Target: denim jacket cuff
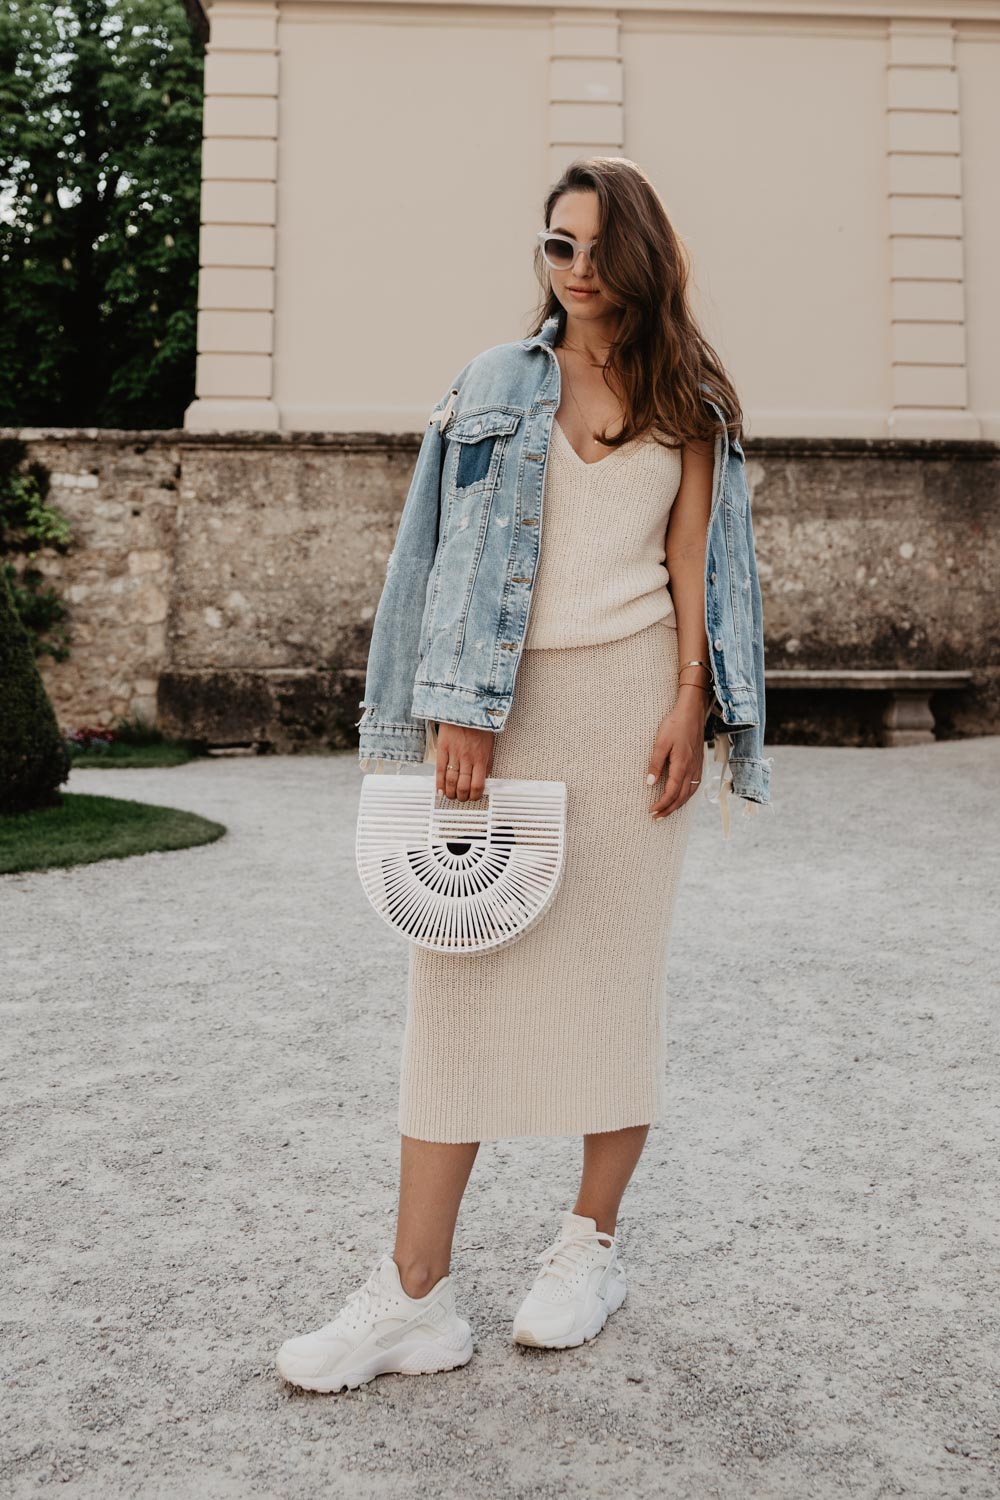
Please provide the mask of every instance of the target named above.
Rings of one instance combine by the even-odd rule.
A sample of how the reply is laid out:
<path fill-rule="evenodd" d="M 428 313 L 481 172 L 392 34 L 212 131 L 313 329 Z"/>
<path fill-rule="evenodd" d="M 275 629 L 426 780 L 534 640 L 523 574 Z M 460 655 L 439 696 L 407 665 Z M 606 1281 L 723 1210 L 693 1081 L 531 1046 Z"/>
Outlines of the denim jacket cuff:
<path fill-rule="evenodd" d="M 738 797 L 760 803 L 770 803 L 770 788 L 771 758 L 739 758 L 730 756 L 729 762 L 733 779 L 733 794 Z"/>
<path fill-rule="evenodd" d="M 704 746 L 703 793 L 707 801 L 719 807 L 723 838 L 728 840 L 730 836 L 730 801 L 733 796 L 744 800 L 744 816 L 757 814 L 761 805 L 770 804 L 770 772 L 773 758 L 735 757 L 731 755 L 732 742 L 728 732 L 716 733 L 711 751 L 708 742 Z M 713 784 L 712 773 L 717 764 L 719 768 L 718 781 Z"/>
<path fill-rule="evenodd" d="M 410 723 L 395 723 L 366 719 L 359 730 L 358 760 L 362 768 L 380 770 L 382 761 L 421 763 L 425 757 L 427 735 L 426 724 L 422 721 Z"/>

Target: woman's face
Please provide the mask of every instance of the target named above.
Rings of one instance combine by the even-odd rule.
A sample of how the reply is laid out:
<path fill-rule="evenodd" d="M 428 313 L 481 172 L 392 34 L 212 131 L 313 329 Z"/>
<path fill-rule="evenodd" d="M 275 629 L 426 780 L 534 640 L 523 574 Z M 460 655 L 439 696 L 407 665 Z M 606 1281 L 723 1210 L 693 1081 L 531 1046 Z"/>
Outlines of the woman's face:
<path fill-rule="evenodd" d="M 577 254 L 572 266 L 565 270 L 548 267 L 552 288 L 557 298 L 572 319 L 589 320 L 607 317 L 614 306 L 601 287 L 600 279 L 587 254 L 582 250 Z M 554 203 L 547 228 L 553 233 L 566 234 L 585 245 L 597 236 L 599 228 L 599 207 L 596 193 L 588 190 L 563 193 Z"/>

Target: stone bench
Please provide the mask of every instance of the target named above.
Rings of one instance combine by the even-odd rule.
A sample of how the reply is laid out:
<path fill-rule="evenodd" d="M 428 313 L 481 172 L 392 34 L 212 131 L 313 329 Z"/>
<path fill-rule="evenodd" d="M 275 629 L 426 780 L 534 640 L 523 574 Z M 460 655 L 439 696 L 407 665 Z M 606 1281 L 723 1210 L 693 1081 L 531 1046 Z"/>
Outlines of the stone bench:
<path fill-rule="evenodd" d="M 967 670 L 858 669 L 854 670 L 765 669 L 766 690 L 796 689 L 813 691 L 829 689 L 875 691 L 888 695 L 882 719 L 882 745 L 895 746 L 933 742 L 935 723 L 929 700 L 933 693 L 960 689 L 972 683 L 973 673 Z"/>

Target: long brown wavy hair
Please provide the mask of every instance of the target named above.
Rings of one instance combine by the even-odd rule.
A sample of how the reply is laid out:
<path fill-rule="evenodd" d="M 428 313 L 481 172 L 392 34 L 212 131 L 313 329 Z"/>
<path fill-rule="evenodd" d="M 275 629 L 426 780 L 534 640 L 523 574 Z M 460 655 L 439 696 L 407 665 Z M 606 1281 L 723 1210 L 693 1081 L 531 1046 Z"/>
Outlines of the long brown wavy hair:
<path fill-rule="evenodd" d="M 642 169 L 628 158 L 599 156 L 572 161 L 545 197 L 544 224 L 547 228 L 557 199 L 568 191 L 594 191 L 599 204 L 599 238 L 594 250 L 594 266 L 603 289 L 621 310 L 619 327 L 609 352 L 603 379 L 622 401 L 625 425 L 619 435 L 609 438 L 604 432 L 594 435 L 608 447 L 618 446 L 649 431 L 671 449 L 693 439 L 713 440 L 719 423 L 705 403 L 704 381 L 726 416 L 730 436 L 742 438 L 743 414 L 737 393 L 718 356 L 699 331 L 686 299 L 691 266 L 688 252 L 669 221 L 660 198 Z M 553 291 L 539 243 L 535 252 L 535 266 L 544 297 L 528 336 L 536 335 L 547 318 L 558 315 L 560 322 L 556 344 L 561 343 L 566 329 L 566 312 Z"/>

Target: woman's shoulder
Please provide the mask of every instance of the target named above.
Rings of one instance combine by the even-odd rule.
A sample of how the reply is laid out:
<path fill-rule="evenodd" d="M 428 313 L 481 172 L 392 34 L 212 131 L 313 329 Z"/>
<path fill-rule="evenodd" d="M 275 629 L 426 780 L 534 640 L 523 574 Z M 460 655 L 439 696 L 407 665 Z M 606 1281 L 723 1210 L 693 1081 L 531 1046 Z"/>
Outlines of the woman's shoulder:
<path fill-rule="evenodd" d="M 453 386 L 457 387 L 461 396 L 474 399 L 478 404 L 492 399 L 502 403 L 514 403 L 525 400 L 531 393 L 531 372 L 537 357 L 532 350 L 526 349 L 522 341 L 511 340 L 486 347 L 472 357 L 454 379 Z"/>

